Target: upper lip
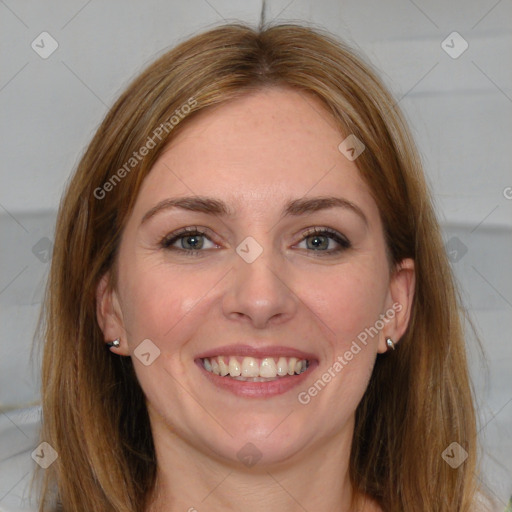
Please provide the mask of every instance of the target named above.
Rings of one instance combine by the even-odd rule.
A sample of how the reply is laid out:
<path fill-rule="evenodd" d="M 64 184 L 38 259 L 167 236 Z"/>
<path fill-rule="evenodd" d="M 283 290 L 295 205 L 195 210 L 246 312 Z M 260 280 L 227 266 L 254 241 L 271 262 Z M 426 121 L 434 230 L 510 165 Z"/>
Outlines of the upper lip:
<path fill-rule="evenodd" d="M 200 359 L 218 356 L 238 356 L 258 358 L 271 357 L 294 357 L 311 361 L 318 359 L 314 354 L 305 352 L 294 348 L 282 346 L 253 347 L 249 345 L 226 345 L 213 348 L 199 354 L 196 358 Z"/>

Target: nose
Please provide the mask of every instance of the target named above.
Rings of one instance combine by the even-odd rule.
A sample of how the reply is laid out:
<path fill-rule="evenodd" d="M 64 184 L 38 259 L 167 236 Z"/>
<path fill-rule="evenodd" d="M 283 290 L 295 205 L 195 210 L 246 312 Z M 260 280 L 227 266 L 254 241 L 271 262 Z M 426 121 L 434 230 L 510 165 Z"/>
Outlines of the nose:
<path fill-rule="evenodd" d="M 248 322 L 255 328 L 261 329 L 285 322 L 294 316 L 297 310 L 299 300 L 293 289 L 293 283 L 288 282 L 286 270 L 278 256 L 274 255 L 271 250 L 266 250 L 254 261 L 249 263 L 237 255 L 229 278 L 230 282 L 223 299 L 223 311 L 225 316 L 232 320 Z"/>

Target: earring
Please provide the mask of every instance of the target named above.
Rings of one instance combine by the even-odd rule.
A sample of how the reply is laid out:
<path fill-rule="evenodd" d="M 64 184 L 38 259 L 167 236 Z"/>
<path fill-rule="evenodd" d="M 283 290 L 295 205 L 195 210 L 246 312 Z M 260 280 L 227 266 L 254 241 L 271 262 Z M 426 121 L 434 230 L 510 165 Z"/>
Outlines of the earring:
<path fill-rule="evenodd" d="M 386 338 L 386 344 L 388 348 L 388 350 L 395 350 L 395 345 L 392 339 L 390 338 Z"/>
<path fill-rule="evenodd" d="M 120 346 L 120 339 L 118 338 L 110 342 L 106 343 L 107 347 L 109 348 L 116 347 L 116 348 Z"/>

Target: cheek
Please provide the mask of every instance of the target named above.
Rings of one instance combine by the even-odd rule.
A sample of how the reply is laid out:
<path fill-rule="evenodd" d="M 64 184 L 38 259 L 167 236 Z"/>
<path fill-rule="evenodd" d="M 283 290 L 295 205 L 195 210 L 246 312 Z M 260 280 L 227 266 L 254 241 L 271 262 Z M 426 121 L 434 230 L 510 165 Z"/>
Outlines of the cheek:
<path fill-rule="evenodd" d="M 304 291 L 303 295 L 311 308 L 322 321 L 337 352 L 344 350 L 362 332 L 367 328 L 374 325 L 382 311 L 386 296 L 387 289 L 386 270 L 380 268 L 378 264 L 372 265 L 350 264 L 339 266 L 337 270 L 329 269 L 328 272 L 316 273 L 312 282 L 312 274 L 308 277 L 302 278 Z"/>
<path fill-rule="evenodd" d="M 172 332 L 175 327 L 179 327 L 180 335 L 187 324 L 183 320 L 194 307 L 204 293 L 203 288 L 190 281 L 190 276 L 183 272 L 174 271 L 163 264 L 159 265 L 145 265 L 142 260 L 138 263 L 126 268 L 126 272 L 120 277 L 124 285 L 121 289 L 123 318 L 130 345 L 134 345 L 147 337 L 159 345 L 166 339 L 172 338 Z"/>
<path fill-rule="evenodd" d="M 305 390 L 314 406 L 329 411 L 329 432 L 336 433 L 340 425 L 345 424 L 356 409 L 366 390 L 373 371 L 377 350 L 378 336 L 368 335 L 366 329 L 375 325 L 381 313 L 387 289 L 385 275 L 353 265 L 349 265 L 328 276 L 316 276 L 315 294 L 310 297 L 310 305 L 323 324 L 329 326 L 325 331 L 329 346 L 326 351 L 326 357 L 317 377 L 310 388 Z"/>
<path fill-rule="evenodd" d="M 328 409 L 333 420 L 333 428 L 347 420 L 348 415 L 355 410 L 366 389 L 374 367 L 378 336 L 372 332 L 368 334 L 370 328 L 375 326 L 384 305 L 388 287 L 387 276 L 387 267 L 373 259 L 339 267 L 338 271 L 322 276 L 316 275 L 315 295 L 311 298 L 315 304 L 317 314 L 330 330 L 329 340 L 331 340 L 330 353 L 323 367 L 319 379 L 330 382 L 326 385 L 326 391 L 318 392 L 323 396 L 318 400 Z"/>

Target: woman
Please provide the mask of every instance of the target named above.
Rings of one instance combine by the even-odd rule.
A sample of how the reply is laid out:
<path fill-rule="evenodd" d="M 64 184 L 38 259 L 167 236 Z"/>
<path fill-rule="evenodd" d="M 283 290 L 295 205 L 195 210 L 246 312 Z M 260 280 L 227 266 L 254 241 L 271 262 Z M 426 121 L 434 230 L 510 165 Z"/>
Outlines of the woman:
<path fill-rule="evenodd" d="M 40 510 L 105 511 L 251 510 L 424 511 L 448 512 L 476 510 L 477 436 L 457 294 L 416 150 L 395 101 L 367 65 L 329 34 L 292 24 L 256 30 L 233 23 L 196 36 L 162 56 L 134 81 L 109 112 L 82 159 L 60 206 L 47 300 L 46 339 L 43 367 L 43 439 L 55 449 L 59 457 L 45 470 Z"/>

